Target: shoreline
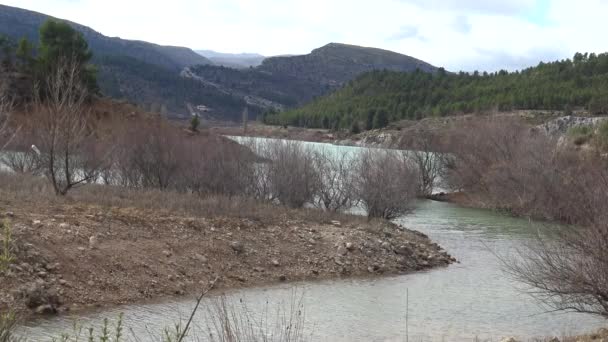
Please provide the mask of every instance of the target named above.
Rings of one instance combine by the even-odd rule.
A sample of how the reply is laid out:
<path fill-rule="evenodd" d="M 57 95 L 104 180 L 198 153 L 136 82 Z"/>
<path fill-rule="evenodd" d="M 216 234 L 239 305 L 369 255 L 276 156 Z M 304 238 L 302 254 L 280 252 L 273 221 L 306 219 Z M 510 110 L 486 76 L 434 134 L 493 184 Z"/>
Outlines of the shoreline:
<path fill-rule="evenodd" d="M 4 215 L 11 223 L 15 261 L 10 264 L 9 270 L 0 274 L 0 281 L 6 285 L 0 292 L 0 311 L 11 310 L 26 316 L 73 312 L 82 310 L 197 295 L 216 277 L 220 278 L 214 291 L 269 286 L 301 281 L 329 281 L 333 279 L 370 278 L 405 274 L 448 265 L 455 260 L 423 234 L 406 229 L 387 221 L 375 220 L 370 222 L 360 217 L 342 216 L 342 220 L 316 219 L 308 212 L 302 212 L 298 218 L 293 211 L 282 212 L 276 208 L 273 217 L 244 218 L 221 215 L 208 217 L 130 207 L 106 207 L 89 204 L 62 203 L 41 205 L 1 200 Z"/>

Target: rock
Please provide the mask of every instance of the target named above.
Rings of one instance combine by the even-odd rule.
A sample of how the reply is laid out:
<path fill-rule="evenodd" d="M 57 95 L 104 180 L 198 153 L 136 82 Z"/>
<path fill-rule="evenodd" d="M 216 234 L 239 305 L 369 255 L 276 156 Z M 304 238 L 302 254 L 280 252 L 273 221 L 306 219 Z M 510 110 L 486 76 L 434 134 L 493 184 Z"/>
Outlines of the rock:
<path fill-rule="evenodd" d="M 395 248 L 394 247 L 394 252 L 399 255 L 404 255 L 402 256 L 410 257 L 413 255 L 413 251 L 411 250 L 409 246 L 402 245 Z"/>
<path fill-rule="evenodd" d="M 350 242 L 347 242 L 345 245 L 345 246 L 348 251 L 352 251 L 354 248 L 354 244 Z"/>
<path fill-rule="evenodd" d="M 89 248 L 92 249 L 97 249 L 98 245 L 98 239 L 96 235 L 94 235 L 89 238 Z"/>
<path fill-rule="evenodd" d="M 56 307 L 50 304 L 46 304 L 38 306 L 35 310 L 34 310 L 36 314 L 43 315 L 48 315 L 55 314 L 58 312 L 57 311 Z"/>
<path fill-rule="evenodd" d="M 34 228 L 39 228 L 43 227 L 43 223 L 39 220 L 34 220 L 33 219 L 32 224 Z"/>
<path fill-rule="evenodd" d="M 168 250 L 163 250 L 162 252 L 165 257 L 170 257 L 172 256 L 172 252 Z"/>
<path fill-rule="evenodd" d="M 391 248 L 391 246 L 389 242 L 387 241 L 383 241 L 381 244 L 381 248 L 385 249 L 386 250 L 390 250 Z"/>
<path fill-rule="evenodd" d="M 507 338 L 506 338 L 500 341 L 501 342 L 518 342 L 515 338 L 511 337 Z"/>
<path fill-rule="evenodd" d="M 31 309 L 38 313 L 39 308 L 43 306 L 50 306 L 40 309 L 45 312 L 51 311 L 47 313 L 56 313 L 56 308 L 60 303 L 59 297 L 57 295 L 53 290 L 47 290 L 43 280 L 40 279 L 35 282 L 28 284 L 25 288 L 20 291 L 25 301 L 26 306 Z"/>
<path fill-rule="evenodd" d="M 341 222 L 336 220 L 332 220 L 330 223 L 335 226 L 338 227 L 342 226 L 341 225 Z"/>
<path fill-rule="evenodd" d="M 205 256 L 197 253 L 196 255 L 195 253 L 194 259 L 197 260 L 202 263 L 206 263 L 208 262 L 208 258 Z"/>
<path fill-rule="evenodd" d="M 230 247 L 238 254 L 242 253 L 245 249 L 244 244 L 239 241 L 234 241 L 230 243 Z"/>
<path fill-rule="evenodd" d="M 69 224 L 65 223 L 61 223 L 60 225 L 59 223 L 59 228 L 63 229 L 67 229 L 69 228 Z"/>
<path fill-rule="evenodd" d="M 341 245 L 337 248 L 337 254 L 343 256 L 347 254 L 348 252 L 347 248 L 345 246 Z"/>
<path fill-rule="evenodd" d="M 87 251 L 86 250 L 86 248 L 84 247 L 78 247 L 77 250 L 81 252 Z"/>
<path fill-rule="evenodd" d="M 273 259 L 271 262 L 273 266 L 277 267 L 280 266 L 280 262 L 276 259 Z"/>
<path fill-rule="evenodd" d="M 5 214 L 5 217 L 12 218 L 16 217 L 15 216 L 14 212 L 8 211 L 10 212 L 6 212 Z"/>

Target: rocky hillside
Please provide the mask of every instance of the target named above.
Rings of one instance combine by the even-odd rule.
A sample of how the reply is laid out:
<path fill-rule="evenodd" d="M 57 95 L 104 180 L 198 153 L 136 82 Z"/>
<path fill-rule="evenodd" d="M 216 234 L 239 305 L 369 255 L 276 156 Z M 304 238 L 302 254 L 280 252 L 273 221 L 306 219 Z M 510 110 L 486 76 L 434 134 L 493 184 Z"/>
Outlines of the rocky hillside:
<path fill-rule="evenodd" d="M 328 94 L 363 73 L 373 70 L 390 70 L 404 72 L 410 72 L 418 69 L 424 72 L 433 72 L 437 69 L 429 64 L 408 56 L 389 51 L 343 44 L 332 43 L 314 50 L 310 54 L 299 56 L 287 56 L 266 58 L 259 67 L 238 70 L 210 65 L 192 67 L 190 76 L 207 85 L 213 85 L 225 93 L 229 93 L 245 99 L 248 104 L 263 111 L 272 110 L 281 110 L 303 105 L 320 96 Z"/>
<path fill-rule="evenodd" d="M 363 73 L 374 70 L 387 70 L 409 72 L 419 69 L 426 72 L 432 72 L 437 71 L 435 67 L 427 63 L 412 57 L 386 50 L 336 43 L 331 43 L 320 48 L 314 50 L 309 54 L 300 56 L 278 57 L 273 57 L 265 59 L 259 69 L 264 72 L 285 74 L 296 78 L 313 80 L 321 84 L 336 86 L 352 79 Z"/>
<path fill-rule="evenodd" d="M 206 58 L 185 47 L 163 46 L 142 41 L 127 40 L 116 37 L 108 37 L 88 27 L 72 22 L 68 22 L 72 27 L 82 33 L 98 62 L 102 57 L 108 55 L 120 55 L 135 58 L 143 62 L 175 70 L 181 70 L 184 66 L 199 64 L 211 64 L 212 62 Z M 33 42 L 38 42 L 38 30 L 41 24 L 52 17 L 44 14 L 4 5 L 0 5 L 0 33 L 16 39 L 24 37 Z"/>

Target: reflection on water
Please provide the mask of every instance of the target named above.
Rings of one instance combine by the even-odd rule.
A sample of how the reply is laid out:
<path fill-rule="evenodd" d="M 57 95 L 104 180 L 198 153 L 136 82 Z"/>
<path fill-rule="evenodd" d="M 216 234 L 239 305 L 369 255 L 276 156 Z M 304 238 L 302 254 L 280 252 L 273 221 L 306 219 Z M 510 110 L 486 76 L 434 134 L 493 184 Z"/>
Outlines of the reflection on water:
<path fill-rule="evenodd" d="M 506 336 L 528 337 L 589 332 L 601 326 L 602 321 L 586 315 L 576 314 L 546 313 L 528 296 L 517 289 L 518 284 L 511 281 L 501 270 L 495 254 L 505 255 L 521 244 L 538 227 L 526 220 L 507 217 L 490 211 L 462 208 L 446 203 L 422 201 L 413 213 L 399 220 L 404 226 L 424 232 L 458 259 L 462 263 L 426 272 L 393 277 L 364 280 L 344 280 L 309 283 L 289 284 L 272 287 L 229 292 L 227 296 L 237 302 L 242 299 L 254 313 L 268 311 L 272 314 L 274 305 L 284 306 L 290 303 L 294 287 L 303 295 L 308 331 L 318 341 L 404 341 L 406 327 L 405 315 L 408 308 L 408 327 L 410 341 L 471 341 L 475 338 L 497 340 Z M 160 304 L 132 305 L 76 317 L 86 326 L 100 321 L 105 317 L 115 319 L 121 311 L 125 313 L 125 324 L 130 327 L 144 340 L 163 327 L 170 326 L 181 318 L 187 318 L 194 301 L 181 299 Z M 62 317 L 54 319 L 32 322 L 23 328 L 34 337 L 71 329 L 73 317 Z M 208 324 L 208 312 L 203 308 L 195 321 L 198 337 L 205 337 Z M 409 295 L 409 302 L 406 307 L 406 288 Z"/>

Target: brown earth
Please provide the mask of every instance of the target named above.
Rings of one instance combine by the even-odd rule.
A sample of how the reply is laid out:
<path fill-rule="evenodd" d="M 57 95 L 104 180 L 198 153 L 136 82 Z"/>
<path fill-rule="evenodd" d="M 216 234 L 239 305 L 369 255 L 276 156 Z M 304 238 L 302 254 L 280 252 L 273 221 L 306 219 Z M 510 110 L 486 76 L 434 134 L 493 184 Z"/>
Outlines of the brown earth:
<path fill-rule="evenodd" d="M 256 210 L 257 215 L 249 215 L 247 207 L 238 205 L 231 209 L 235 214 L 206 214 L 202 209 L 184 210 L 193 200 L 189 198 L 171 201 L 156 193 L 135 194 L 118 189 L 112 197 L 105 193 L 109 187 L 88 186 L 78 191 L 90 193 L 60 200 L 39 198 L 27 200 L 6 186 L 0 192 L 0 210 L 12 228 L 11 253 L 16 257 L 7 270 L 0 273 L 0 312 L 9 309 L 24 313 L 50 313 L 151 300 L 163 297 L 198 293 L 219 276 L 218 288 L 227 288 L 255 286 L 283 281 L 309 280 L 348 277 L 363 277 L 406 273 L 449 264 L 453 259 L 422 234 L 404 229 L 386 221 L 367 221 L 358 217 L 339 215 L 340 221 L 313 211 L 284 209 L 276 206 Z"/>

